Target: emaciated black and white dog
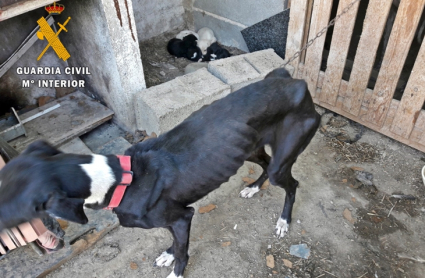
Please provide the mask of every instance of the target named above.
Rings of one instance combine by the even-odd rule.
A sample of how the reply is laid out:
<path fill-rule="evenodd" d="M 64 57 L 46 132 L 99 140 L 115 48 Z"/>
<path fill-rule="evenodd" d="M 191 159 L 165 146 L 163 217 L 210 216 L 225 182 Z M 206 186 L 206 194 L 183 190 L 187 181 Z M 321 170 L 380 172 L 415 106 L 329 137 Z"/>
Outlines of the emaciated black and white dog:
<path fill-rule="evenodd" d="M 175 260 L 175 266 L 169 278 L 182 277 L 188 260 L 189 233 L 194 210 L 190 205 L 217 188 L 231 177 L 246 160 L 258 163 L 264 170 L 259 179 L 241 192 L 242 197 L 252 197 L 267 178 L 275 185 L 285 189 L 286 193 L 283 211 L 277 222 L 276 233 L 282 238 L 288 230 L 298 182 L 292 177 L 291 169 L 298 156 L 307 146 L 317 130 L 320 121 L 305 81 L 292 79 L 286 69 L 277 69 L 268 74 L 265 79 L 245 87 L 195 112 L 173 129 L 157 138 L 150 139 L 129 148 L 124 154 L 131 156 L 133 180 L 126 192 L 120 205 L 114 209 L 122 226 L 146 228 L 163 227 L 170 231 L 174 239 L 173 245 L 156 259 L 156 266 L 169 266 Z M 101 209 L 108 205 L 115 188 L 120 181 L 123 171 L 116 156 L 66 154 L 61 152 L 41 140 L 32 144 L 19 156 L 8 163 L 0 172 L 0 230 L 12 227 L 46 213 L 71 221 L 84 224 L 88 221 L 83 208 Z M 263 147 L 267 144 L 271 146 L 272 157 L 266 154 Z"/>

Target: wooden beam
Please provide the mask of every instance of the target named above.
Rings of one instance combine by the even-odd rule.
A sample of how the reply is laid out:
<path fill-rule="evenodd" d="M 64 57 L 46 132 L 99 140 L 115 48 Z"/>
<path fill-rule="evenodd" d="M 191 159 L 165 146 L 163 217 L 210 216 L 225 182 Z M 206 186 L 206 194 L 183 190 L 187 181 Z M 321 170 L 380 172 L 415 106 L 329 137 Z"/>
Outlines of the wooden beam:
<path fill-rule="evenodd" d="M 308 85 L 309 90 L 313 97 L 315 96 L 317 84 L 321 63 L 326 34 L 323 34 L 321 37 L 317 38 L 311 46 L 307 50 L 305 63 L 304 68 L 304 78 Z M 332 4 L 333 0 L 315 0 L 313 6 L 313 10 L 310 27 L 309 36 L 309 40 L 315 38 L 318 32 L 328 25 L 331 12 Z"/>
<path fill-rule="evenodd" d="M 425 81 L 423 69 L 425 68 L 425 41 L 423 41 L 417 57 L 409 79 L 405 89 L 393 123 L 391 129 L 391 131 L 405 138 L 409 138 L 410 134 L 412 131 L 416 121 L 419 116 L 425 100 Z"/>
<path fill-rule="evenodd" d="M 341 17 L 339 19 L 335 24 L 331 45 L 327 62 L 327 66 L 320 96 L 320 101 L 325 102 L 331 105 L 335 105 L 337 100 L 338 95 L 347 57 L 358 9 L 360 2 L 356 2 L 348 12 Z M 353 0 L 342 0 L 339 2 L 337 14 L 341 14 L 344 8 L 346 8 Z"/>
<path fill-rule="evenodd" d="M 36 32 L 40 29 L 38 25 L 24 41 L 18 48 L 5 62 L 0 65 L 0 77 L 4 75 L 16 62 L 17 61 L 27 52 L 38 39 L 36 35 Z M 54 23 L 54 19 L 51 15 L 45 18 L 50 26 Z"/>
<path fill-rule="evenodd" d="M 41 108 L 44 110 L 59 103 L 60 107 L 50 112 L 28 122 L 25 127 L 27 132 L 27 137 L 20 137 L 8 143 L 21 152 L 24 149 L 31 143 L 37 140 L 42 139 L 46 140 L 55 147 L 59 146 L 89 131 L 113 117 L 113 111 L 85 95 L 81 92 L 77 91 L 64 97 L 46 104 Z M 39 108 L 21 115 L 22 122 L 41 111 Z"/>
<path fill-rule="evenodd" d="M 289 59 L 297 52 L 302 48 L 303 44 L 304 28 L 306 23 L 309 19 L 306 18 L 306 12 L 308 0 L 298 0 L 291 3 L 290 14 L 290 19 L 288 27 L 288 32 L 286 46 L 285 59 Z M 296 76 L 297 68 L 300 60 L 300 56 L 290 63 L 295 69 L 294 72 L 294 76 Z"/>
<path fill-rule="evenodd" d="M 348 86 L 347 95 L 343 106 L 343 110 L 355 116 L 359 115 L 363 100 L 375 60 L 380 40 L 382 36 L 392 3 L 392 1 L 372 0 L 369 3 L 364 22 L 361 37 L 357 49 L 355 58 L 350 77 Z"/>
<path fill-rule="evenodd" d="M 19 15 L 45 6 L 54 3 L 52 2 L 57 2 L 59 1 L 45 0 L 24 0 L 8 6 L 2 7 L 0 7 L 0 21 L 4 21 L 5 20 Z"/>

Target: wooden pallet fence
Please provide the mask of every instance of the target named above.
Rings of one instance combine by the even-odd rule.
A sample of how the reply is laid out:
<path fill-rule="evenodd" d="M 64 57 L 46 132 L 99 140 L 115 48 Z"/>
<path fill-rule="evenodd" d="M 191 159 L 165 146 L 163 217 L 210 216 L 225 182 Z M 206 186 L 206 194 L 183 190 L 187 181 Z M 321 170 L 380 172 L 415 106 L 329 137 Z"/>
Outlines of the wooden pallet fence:
<path fill-rule="evenodd" d="M 421 109 L 425 101 L 425 76 L 423 72 L 425 65 L 425 45 L 423 41 L 402 97 L 400 101 L 393 99 L 394 93 L 425 5 L 425 0 L 401 0 L 394 22 L 373 91 L 367 87 L 372 73 L 379 46 L 391 8 L 392 1 L 370 0 L 367 8 L 362 31 L 352 66 L 349 82 L 342 79 L 355 22 L 359 6 L 358 2 L 336 22 L 334 29 L 328 57 L 326 71 L 321 71 L 322 55 L 325 43 L 325 35 L 319 38 L 306 50 L 305 54 L 291 63 L 296 69 L 294 77 L 305 79 L 315 103 L 407 145 L 425 152 L 425 111 Z M 290 18 L 286 53 L 288 58 L 301 49 L 308 39 L 314 38 L 318 32 L 329 23 L 333 0 L 301 0 L 291 2 Z M 339 13 L 353 0 L 340 0 L 337 8 Z"/>

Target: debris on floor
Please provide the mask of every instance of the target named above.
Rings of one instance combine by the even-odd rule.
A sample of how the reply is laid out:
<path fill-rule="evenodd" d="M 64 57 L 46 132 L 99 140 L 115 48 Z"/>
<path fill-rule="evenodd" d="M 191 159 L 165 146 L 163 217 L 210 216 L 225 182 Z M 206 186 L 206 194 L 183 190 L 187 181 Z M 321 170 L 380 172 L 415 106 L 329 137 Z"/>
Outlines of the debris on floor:
<path fill-rule="evenodd" d="M 199 208 L 199 213 L 201 214 L 208 213 L 217 208 L 217 206 L 213 204 L 209 204 L 209 205 L 202 207 Z"/>
<path fill-rule="evenodd" d="M 266 265 L 270 268 L 274 268 L 275 266 L 275 262 L 274 257 L 273 255 L 269 255 L 267 256 L 266 257 Z"/>
<path fill-rule="evenodd" d="M 171 80 L 179 76 L 186 74 L 185 71 L 186 66 L 194 64 L 192 70 L 196 68 L 195 64 L 197 63 L 184 58 L 176 58 L 169 54 L 167 50 L 167 42 L 178 34 L 179 30 L 169 31 L 158 36 L 139 43 L 141 56 L 145 75 L 146 86 L 149 87 L 161 84 Z M 232 56 L 244 54 L 245 52 L 236 48 L 220 45 L 224 48 L 229 51 Z"/>
<path fill-rule="evenodd" d="M 310 256 L 310 248 L 307 247 L 307 244 L 299 244 L 297 245 L 292 245 L 290 248 L 290 254 L 297 257 L 305 259 L 308 259 Z"/>

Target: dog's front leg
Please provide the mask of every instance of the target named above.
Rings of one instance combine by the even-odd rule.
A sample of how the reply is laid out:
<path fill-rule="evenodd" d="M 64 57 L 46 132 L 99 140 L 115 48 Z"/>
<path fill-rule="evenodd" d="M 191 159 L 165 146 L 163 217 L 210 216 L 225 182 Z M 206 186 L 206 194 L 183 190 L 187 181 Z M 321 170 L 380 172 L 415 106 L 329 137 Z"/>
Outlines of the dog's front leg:
<path fill-rule="evenodd" d="M 168 249 L 161 255 L 160 258 L 164 256 L 164 253 L 168 253 L 168 256 L 173 256 L 175 261 L 175 265 L 173 271 L 167 278 L 182 278 L 184 271 L 189 259 L 188 252 L 189 245 L 190 229 L 192 218 L 194 214 L 194 208 L 190 207 L 183 209 L 181 216 L 175 221 L 171 225 L 168 229 L 172 234 L 174 240 L 173 242 L 173 246 Z M 170 259 L 168 257 L 168 262 Z"/>

